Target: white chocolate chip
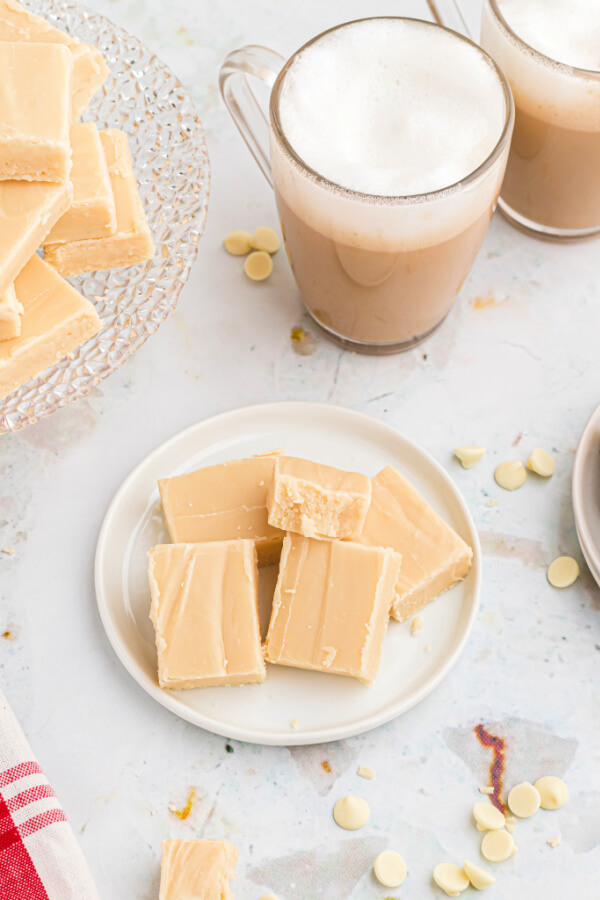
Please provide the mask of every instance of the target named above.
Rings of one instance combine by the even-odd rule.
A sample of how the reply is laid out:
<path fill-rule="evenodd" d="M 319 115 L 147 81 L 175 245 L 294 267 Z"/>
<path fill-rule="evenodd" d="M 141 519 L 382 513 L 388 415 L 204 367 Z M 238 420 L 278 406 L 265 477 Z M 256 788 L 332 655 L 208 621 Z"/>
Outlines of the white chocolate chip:
<path fill-rule="evenodd" d="M 369 819 L 370 813 L 369 807 L 365 800 L 356 796 L 349 795 L 338 800 L 334 807 L 333 813 L 334 819 L 339 826 L 347 830 L 356 830 L 361 828 L 366 824 Z"/>
<path fill-rule="evenodd" d="M 16 552 L 15 548 L 5 547 L 3 547 L 2 550 L 3 553 L 9 555 L 14 555 Z"/>
<path fill-rule="evenodd" d="M 244 270 L 247 277 L 254 281 L 260 281 L 264 280 L 271 274 L 273 267 L 273 263 L 269 254 L 264 251 L 252 251 L 247 257 L 244 264 Z"/>
<path fill-rule="evenodd" d="M 375 773 L 373 769 L 368 766 L 364 765 L 359 765 L 357 770 L 357 774 L 364 779 L 371 780 L 375 778 Z"/>
<path fill-rule="evenodd" d="M 541 800 L 541 807 L 546 810 L 555 810 L 561 808 L 567 801 L 569 797 L 569 791 L 567 785 L 559 778 L 555 776 L 543 776 L 535 782 L 534 787 L 538 790 Z"/>
<path fill-rule="evenodd" d="M 486 448 L 481 446 L 463 446 L 455 448 L 454 453 L 465 469 L 469 469 L 475 465 L 483 456 L 486 452 Z"/>
<path fill-rule="evenodd" d="M 469 880 L 472 887 L 473 887 L 477 890 L 483 890 L 495 883 L 495 879 L 493 875 L 478 865 L 468 861 L 464 862 L 463 869 Z"/>
<path fill-rule="evenodd" d="M 579 575 L 580 571 L 577 561 L 571 557 L 567 556 L 562 556 L 555 559 L 550 565 L 547 572 L 547 577 L 549 582 L 553 587 L 560 588 L 566 588 L 573 584 Z"/>
<path fill-rule="evenodd" d="M 541 448 L 536 448 L 531 453 L 526 464 L 529 470 L 545 478 L 551 477 L 555 471 L 555 462 L 551 455 L 545 450 Z"/>
<path fill-rule="evenodd" d="M 527 471 L 521 462 L 516 460 L 510 460 L 502 463 L 498 465 L 494 473 L 494 477 L 497 484 L 502 488 L 509 491 L 513 491 L 522 487 L 526 480 L 527 476 Z"/>
<path fill-rule="evenodd" d="M 469 880 L 462 868 L 452 863 L 440 863 L 433 869 L 433 878 L 436 884 L 450 896 L 456 896 L 469 887 Z"/>
<path fill-rule="evenodd" d="M 561 844 L 562 838 L 561 834 L 557 834 L 547 840 L 547 843 L 550 847 L 555 848 Z"/>
<path fill-rule="evenodd" d="M 516 825 L 516 819 L 511 816 L 507 816 L 505 822 L 505 830 L 511 834 L 514 832 Z"/>
<path fill-rule="evenodd" d="M 253 249 L 266 252 L 270 254 L 276 253 L 280 246 L 280 241 L 276 232 L 271 228 L 267 226 L 260 226 L 256 228 L 251 237 L 251 245 Z"/>
<path fill-rule="evenodd" d="M 404 882 L 407 872 L 407 867 L 405 861 L 401 855 L 392 850 L 387 850 L 380 853 L 376 858 L 373 865 L 375 875 L 378 881 L 386 887 L 394 888 L 398 887 Z"/>
<path fill-rule="evenodd" d="M 537 789 L 531 784 L 527 782 L 523 782 L 512 788 L 508 795 L 507 802 L 512 813 L 519 818 L 528 818 L 532 816 L 539 810 L 541 801 L 540 795 Z"/>
<path fill-rule="evenodd" d="M 252 238 L 248 231 L 242 230 L 234 230 L 228 234 L 224 240 L 224 246 L 227 252 L 236 256 L 242 256 L 248 254 L 252 249 Z"/>
<path fill-rule="evenodd" d="M 423 620 L 419 616 L 415 616 L 411 622 L 411 626 L 410 630 L 413 637 L 420 631 L 423 626 Z"/>
<path fill-rule="evenodd" d="M 477 801 L 473 808 L 473 814 L 479 830 L 487 831 L 488 830 L 497 830 L 504 827 L 505 823 L 505 817 L 490 801 Z"/>
<path fill-rule="evenodd" d="M 499 862 L 504 861 L 511 857 L 517 850 L 512 835 L 503 829 L 486 832 L 482 840 L 481 847 L 481 852 L 484 858 L 491 862 Z"/>
<path fill-rule="evenodd" d="M 494 794 L 494 788 L 491 786 L 480 786 L 478 790 L 481 794 L 492 795 Z"/>

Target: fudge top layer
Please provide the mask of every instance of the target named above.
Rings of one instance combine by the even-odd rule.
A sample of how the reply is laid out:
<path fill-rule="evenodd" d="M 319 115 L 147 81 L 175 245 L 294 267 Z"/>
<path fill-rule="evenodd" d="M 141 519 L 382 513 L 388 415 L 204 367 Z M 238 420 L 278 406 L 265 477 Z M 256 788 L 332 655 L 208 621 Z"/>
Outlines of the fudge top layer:
<path fill-rule="evenodd" d="M 162 841 L 161 876 L 159 900 L 225 900 L 233 900 L 233 894 L 229 887 L 229 881 L 235 877 L 235 868 L 239 853 L 235 845 L 226 840 L 194 840 L 168 839 Z"/>

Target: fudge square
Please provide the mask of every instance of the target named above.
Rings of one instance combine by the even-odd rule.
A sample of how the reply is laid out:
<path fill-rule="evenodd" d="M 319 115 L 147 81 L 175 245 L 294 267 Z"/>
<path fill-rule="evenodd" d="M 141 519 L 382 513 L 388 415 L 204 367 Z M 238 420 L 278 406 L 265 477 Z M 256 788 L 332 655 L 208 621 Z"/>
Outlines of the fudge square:
<path fill-rule="evenodd" d="M 62 276 L 73 276 L 81 273 L 136 265 L 151 259 L 156 251 L 136 183 L 130 151 L 125 133 L 117 129 L 106 129 L 99 132 L 108 169 L 116 212 L 116 229 L 114 233 L 97 238 L 71 240 L 64 243 L 44 243 L 44 257 Z"/>
<path fill-rule="evenodd" d="M 280 555 L 284 532 L 268 524 L 266 503 L 268 489 L 273 477 L 276 451 L 269 453 L 240 460 L 235 460 L 203 468 L 187 474 L 159 480 L 158 484 L 166 523 L 172 541 L 188 543 L 237 539 L 252 539 L 256 545 L 259 566 L 277 562 Z"/>
<path fill-rule="evenodd" d="M 21 304 L 17 299 L 15 289 L 13 283 L 0 298 L 0 341 L 11 339 L 19 336 L 21 332 L 21 317 L 23 313 L 23 308 Z"/>
<path fill-rule="evenodd" d="M 361 544 L 391 547 L 402 555 L 402 565 L 396 586 L 391 615 L 401 621 L 411 616 L 442 592 L 465 577 L 471 566 L 473 551 L 423 498 L 412 484 L 392 467 L 386 467 L 374 478 L 371 505 L 361 534 L 357 539 Z"/>
<path fill-rule="evenodd" d="M 71 90 L 72 56 L 67 48 L 58 44 L 9 42 L 0 42 L 0 180 L 17 180 L 63 182 L 68 179 L 71 166 L 69 132 L 71 117 Z"/>
<path fill-rule="evenodd" d="M 269 524 L 284 530 L 299 533 L 309 537 L 332 538 L 353 538 L 360 534 L 371 499 L 371 480 L 360 473 L 348 472 L 304 459 L 282 456 L 276 461 L 273 481 L 267 499 Z"/>
<path fill-rule="evenodd" d="M 265 647 L 267 662 L 355 677 L 367 683 L 373 681 L 379 668 L 382 646 L 401 563 L 401 556 L 392 550 L 365 546 L 352 542 L 324 541 L 290 533 L 284 539 L 279 574 Z"/>
<path fill-rule="evenodd" d="M 234 895 L 229 886 L 229 881 L 235 878 L 235 869 L 239 852 L 234 844 L 226 840 L 188 839 L 167 839 L 162 841 L 161 874 L 159 900 L 233 900 Z"/>
<path fill-rule="evenodd" d="M 158 545 L 149 551 L 149 578 L 151 593 L 150 617 L 155 628 L 158 659 L 158 680 L 162 688 L 181 689 L 217 685 L 234 685 L 264 681 L 266 673 L 261 647 L 258 607 L 258 578 L 254 542 L 246 540 L 214 542 L 201 544 L 172 544 Z"/>

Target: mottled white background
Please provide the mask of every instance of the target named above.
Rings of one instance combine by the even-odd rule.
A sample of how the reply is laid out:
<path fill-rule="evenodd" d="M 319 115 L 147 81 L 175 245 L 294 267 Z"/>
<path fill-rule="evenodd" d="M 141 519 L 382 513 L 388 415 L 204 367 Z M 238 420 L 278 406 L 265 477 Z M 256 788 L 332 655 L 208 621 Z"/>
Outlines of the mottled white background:
<path fill-rule="evenodd" d="M 546 584 L 545 567 L 560 551 L 580 558 L 569 497 L 573 453 L 584 423 L 599 400 L 599 242 L 562 247 L 531 240 L 496 216 L 480 257 L 449 320 L 428 344 L 402 356 L 375 360 L 345 353 L 318 337 L 314 354 L 302 358 L 291 349 L 290 330 L 306 321 L 284 256 L 279 254 L 270 282 L 254 286 L 243 277 L 240 261 L 226 256 L 220 242 L 229 229 L 277 222 L 272 196 L 218 99 L 216 75 L 226 51 L 252 41 L 289 53 L 315 33 L 342 20 L 368 14 L 425 13 L 418 0 L 305 0 L 295 4 L 284 0 L 93 0 L 92 5 L 145 40 L 189 85 L 206 126 L 213 180 L 208 229 L 178 310 L 137 356 L 85 400 L 14 436 L 0 438 L 0 546 L 15 546 L 15 556 L 0 558 L 0 633 L 0 681 L 69 815 L 105 900 L 157 900 L 160 839 L 165 836 L 229 836 L 241 849 L 237 895 L 245 900 L 273 889 L 282 900 L 364 900 L 389 896 L 417 900 L 440 896 L 429 877 L 440 860 L 478 859 L 478 835 L 468 817 L 490 761 L 473 736 L 472 727 L 483 721 L 508 741 L 508 782 L 564 773 L 573 795 L 567 808 L 518 825 L 518 856 L 498 867 L 494 897 L 517 900 L 597 897 L 600 863 L 599 592 L 582 563 L 582 577 L 574 587 L 559 593 Z M 480 529 L 485 555 L 483 606 L 472 640 L 454 672 L 430 698 L 401 719 L 375 732 L 334 745 L 291 750 L 231 744 L 184 723 L 151 701 L 120 666 L 103 633 L 95 606 L 92 569 L 97 532 L 112 494 L 139 459 L 176 431 L 215 412 L 270 399 L 311 399 L 349 406 L 391 423 L 445 464 L 466 496 Z M 500 493 L 491 474 L 503 458 L 524 458 L 535 445 L 554 451 L 558 472 L 548 484 L 532 479 L 516 494 Z M 371 823 L 358 834 L 342 833 L 330 818 L 334 799 L 348 792 L 360 792 L 372 807 Z M 409 878 L 398 892 L 378 888 L 369 871 L 373 856 L 388 845 L 407 858 Z M 455 444 L 485 443 L 489 453 L 473 471 L 462 471 L 450 455 Z M 192 786 L 197 792 L 192 814 L 182 823 L 168 809 L 183 805 Z M 367 783 L 354 775 L 358 762 L 374 766 L 378 779 Z M 560 831 L 564 842 L 554 850 L 545 841 Z"/>

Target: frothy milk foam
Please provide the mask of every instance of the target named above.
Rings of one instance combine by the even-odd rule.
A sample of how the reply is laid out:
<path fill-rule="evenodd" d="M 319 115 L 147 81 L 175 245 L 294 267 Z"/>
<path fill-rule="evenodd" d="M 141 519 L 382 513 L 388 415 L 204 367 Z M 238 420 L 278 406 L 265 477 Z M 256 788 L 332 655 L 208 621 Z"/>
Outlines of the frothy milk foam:
<path fill-rule="evenodd" d="M 498 5 L 511 29 L 533 48 L 557 61 L 576 67 L 600 71 L 600 0 L 498 0 Z"/>
<path fill-rule="evenodd" d="M 490 155 L 500 137 L 506 117 L 499 75 L 475 48 L 443 31 L 412 20 L 381 19 L 352 23 L 321 38 L 298 54 L 285 76 L 280 95 L 279 112 L 283 133 L 298 155 L 311 168 L 329 180 L 354 191 L 382 196 L 407 196 L 446 188 L 470 174 Z"/>

